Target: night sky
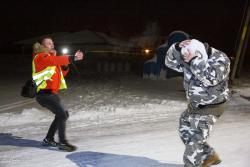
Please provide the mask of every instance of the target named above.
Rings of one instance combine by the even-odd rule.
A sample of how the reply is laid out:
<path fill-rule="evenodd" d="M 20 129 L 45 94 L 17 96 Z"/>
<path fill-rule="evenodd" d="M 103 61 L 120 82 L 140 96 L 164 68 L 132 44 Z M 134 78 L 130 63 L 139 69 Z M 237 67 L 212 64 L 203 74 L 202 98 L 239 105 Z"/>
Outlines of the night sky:
<path fill-rule="evenodd" d="M 84 0 L 60 1 L 29 1 L 25 0 L 19 1 L 5 1 L 1 3 L 0 9 L 1 25 L 0 29 L 1 37 L 0 42 L 1 52 L 8 50 L 14 40 L 15 41 L 46 34 L 57 32 L 82 30 L 87 28 L 91 30 L 104 32 L 112 36 L 124 39 L 128 39 L 133 36 L 141 34 L 149 22 L 157 22 L 160 28 L 162 36 L 167 36 L 172 30 L 182 30 L 187 32 L 200 40 L 209 42 L 214 47 L 220 48 L 229 54 L 233 54 L 235 47 L 235 43 L 238 33 L 245 4 L 247 0 L 208 0 L 204 1 L 198 0 L 136 0 L 130 1 L 106 0 Z"/>

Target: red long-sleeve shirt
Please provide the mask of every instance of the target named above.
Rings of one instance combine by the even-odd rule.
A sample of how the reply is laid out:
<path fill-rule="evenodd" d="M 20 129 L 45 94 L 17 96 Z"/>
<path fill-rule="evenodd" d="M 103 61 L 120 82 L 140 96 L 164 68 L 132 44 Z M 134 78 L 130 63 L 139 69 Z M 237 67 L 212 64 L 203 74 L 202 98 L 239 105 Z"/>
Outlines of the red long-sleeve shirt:
<path fill-rule="evenodd" d="M 56 66 L 56 70 L 51 79 L 53 80 L 48 80 L 46 81 L 47 85 L 45 89 L 49 89 L 53 92 L 51 93 L 57 93 L 60 87 L 60 82 L 61 72 L 60 72 L 61 70 L 64 76 L 66 76 L 69 70 L 62 70 L 61 67 L 62 66 L 66 66 L 70 63 L 69 58 L 69 57 L 65 55 L 61 56 L 56 56 L 51 53 L 42 52 L 35 55 L 33 55 L 35 68 L 35 72 L 39 72 L 43 70 L 49 66 Z"/>

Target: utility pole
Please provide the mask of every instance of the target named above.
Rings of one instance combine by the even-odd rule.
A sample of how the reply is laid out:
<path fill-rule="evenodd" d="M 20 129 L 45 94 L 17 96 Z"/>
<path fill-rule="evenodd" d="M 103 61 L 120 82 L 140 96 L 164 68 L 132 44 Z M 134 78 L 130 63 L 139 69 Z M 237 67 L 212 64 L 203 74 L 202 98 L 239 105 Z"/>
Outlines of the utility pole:
<path fill-rule="evenodd" d="M 235 79 L 239 77 L 241 68 L 246 52 L 249 38 L 250 34 L 250 24 L 249 26 L 250 18 L 250 5 L 249 0 L 247 0 L 246 3 L 245 9 L 242 22 L 244 26 L 240 27 L 241 30 L 238 48 L 237 49 L 235 60 L 233 65 L 233 69 L 231 75 L 231 80 L 233 83 Z"/>

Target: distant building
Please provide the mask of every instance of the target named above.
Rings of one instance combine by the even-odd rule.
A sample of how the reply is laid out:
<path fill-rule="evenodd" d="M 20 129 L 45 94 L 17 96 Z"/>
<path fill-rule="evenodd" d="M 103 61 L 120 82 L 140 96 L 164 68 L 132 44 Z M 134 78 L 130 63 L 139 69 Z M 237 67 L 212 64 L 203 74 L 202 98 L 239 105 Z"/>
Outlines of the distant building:
<path fill-rule="evenodd" d="M 88 71 L 102 73 L 114 73 L 118 72 L 121 73 L 126 72 L 130 72 L 132 68 L 136 69 L 136 61 L 141 58 L 141 54 L 139 49 L 135 47 L 134 43 L 125 41 L 110 37 L 103 33 L 99 32 L 95 32 L 88 30 L 84 30 L 71 33 L 69 32 L 63 32 L 43 35 L 46 36 L 51 36 L 55 43 L 58 55 L 62 54 L 63 49 L 68 51 L 67 55 L 68 54 L 74 54 L 78 49 L 86 52 L 85 61 L 81 63 L 80 67 L 82 71 Z M 32 45 L 39 39 L 44 36 L 40 36 L 16 42 L 15 44 L 19 46 L 22 50 L 22 54 L 30 56 L 32 52 Z"/>
<path fill-rule="evenodd" d="M 69 48 L 69 51 L 73 52 L 77 49 L 87 50 L 98 51 L 115 51 L 113 50 L 122 51 L 129 51 L 133 48 L 132 44 L 129 44 L 128 42 L 116 39 L 108 36 L 103 33 L 90 31 L 91 30 L 82 30 L 84 31 L 79 31 L 71 33 L 69 32 L 64 32 L 49 34 L 47 34 L 40 36 L 15 42 L 15 44 L 21 47 L 22 49 L 22 53 L 31 53 L 31 49 L 33 44 L 39 39 L 44 36 L 51 36 L 55 42 L 57 48 L 59 52 L 65 47 Z"/>
<path fill-rule="evenodd" d="M 153 58 L 150 59 L 144 63 L 143 68 L 143 76 L 144 78 L 157 79 L 165 79 L 177 76 L 181 76 L 182 74 L 183 73 L 179 73 L 167 67 L 166 68 L 165 61 L 166 54 L 169 48 L 173 43 L 182 41 L 188 38 L 190 38 L 190 35 L 182 31 L 175 31 L 171 33 L 170 33 L 165 41 L 160 45 L 159 44 L 157 48 L 154 52 L 154 54 Z"/>

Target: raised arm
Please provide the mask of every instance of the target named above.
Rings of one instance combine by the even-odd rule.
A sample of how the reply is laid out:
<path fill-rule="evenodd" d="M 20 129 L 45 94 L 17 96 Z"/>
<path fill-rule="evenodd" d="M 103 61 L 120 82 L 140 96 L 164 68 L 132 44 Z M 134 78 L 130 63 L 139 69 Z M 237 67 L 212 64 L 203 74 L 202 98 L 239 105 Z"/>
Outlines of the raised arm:
<path fill-rule="evenodd" d="M 202 82 L 207 86 L 214 86 L 228 78 L 230 71 L 230 61 L 228 57 L 224 53 L 213 48 L 212 49 L 212 58 L 208 59 L 207 59 L 203 57 L 195 57 L 190 63 L 190 68 L 193 74 Z"/>
<path fill-rule="evenodd" d="M 183 65 L 181 63 L 181 55 L 179 50 L 179 46 L 177 45 L 180 43 L 176 43 L 172 45 L 171 46 L 167 52 L 165 59 L 165 62 L 166 66 L 178 72 L 183 72 Z"/>

